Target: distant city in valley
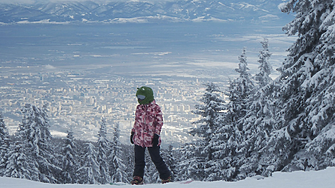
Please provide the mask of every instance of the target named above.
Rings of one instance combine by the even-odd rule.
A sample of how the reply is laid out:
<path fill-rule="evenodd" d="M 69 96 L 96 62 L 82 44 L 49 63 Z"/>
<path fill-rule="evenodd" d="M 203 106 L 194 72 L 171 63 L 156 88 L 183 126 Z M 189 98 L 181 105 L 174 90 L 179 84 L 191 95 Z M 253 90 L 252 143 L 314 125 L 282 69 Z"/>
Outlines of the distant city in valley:
<path fill-rule="evenodd" d="M 50 128 L 52 134 L 57 137 L 58 136 L 64 137 L 70 130 L 74 131 L 76 139 L 81 139 L 95 141 L 96 140 L 102 117 L 106 118 L 110 132 L 115 124 L 119 123 L 121 128 L 121 140 L 126 144 L 134 121 L 134 113 L 137 103 L 135 96 L 136 88 L 144 85 L 148 85 L 154 89 L 156 101 L 161 107 L 164 117 L 164 127 L 162 131 L 162 138 L 167 143 L 177 145 L 186 142 L 191 138 L 188 132 L 192 126 L 192 122 L 198 118 L 192 111 L 203 93 L 204 87 L 197 78 L 182 78 L 178 79 L 169 77 L 125 77 L 114 75 L 96 75 L 92 72 L 73 71 L 63 71 L 55 70 L 41 73 L 33 71 L 29 73 L 24 72 L 32 68 L 26 67 L 19 67 L 22 71 L 13 71 L 14 73 L 0 76 L 1 89 L 0 93 L 2 97 L 0 101 L 5 121 L 9 129 L 11 134 L 15 133 L 22 118 L 20 110 L 27 102 L 40 107 L 47 103 L 49 104 Z"/>

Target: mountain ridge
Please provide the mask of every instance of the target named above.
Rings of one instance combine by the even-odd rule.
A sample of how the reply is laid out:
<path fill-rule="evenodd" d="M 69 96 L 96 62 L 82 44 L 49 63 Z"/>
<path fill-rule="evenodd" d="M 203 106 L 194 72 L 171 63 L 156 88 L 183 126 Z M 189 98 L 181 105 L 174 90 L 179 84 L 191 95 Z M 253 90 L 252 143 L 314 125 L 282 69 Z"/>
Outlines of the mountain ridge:
<path fill-rule="evenodd" d="M 226 1 L 221 0 L 217 1 L 207 1 L 203 0 L 199 1 L 189 0 L 165 1 L 158 2 L 142 1 L 115 1 L 105 2 L 90 0 L 85 1 L 43 2 L 38 1 L 30 4 L 18 3 L 12 4 L 4 3 L 0 3 L 0 22 L 6 24 L 18 23 L 55 22 L 79 23 L 86 22 L 113 23 L 136 22 L 183 22 L 218 21 L 222 22 L 237 21 L 251 21 L 259 23 L 282 19 L 286 16 L 277 7 L 281 1 L 277 0 L 270 1 L 254 0 L 246 0 L 237 2 L 232 0 Z"/>

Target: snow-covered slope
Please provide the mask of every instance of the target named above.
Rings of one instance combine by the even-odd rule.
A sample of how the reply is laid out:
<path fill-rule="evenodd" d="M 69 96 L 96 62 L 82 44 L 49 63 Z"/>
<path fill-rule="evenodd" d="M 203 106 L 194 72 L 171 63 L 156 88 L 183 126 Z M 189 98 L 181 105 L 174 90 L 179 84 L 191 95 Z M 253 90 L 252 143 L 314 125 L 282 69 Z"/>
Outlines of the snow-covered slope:
<path fill-rule="evenodd" d="M 280 172 L 274 173 L 272 177 L 265 178 L 257 177 L 249 178 L 245 180 L 236 182 L 224 182 L 220 181 L 216 182 L 197 182 L 195 181 L 189 184 L 180 184 L 179 182 L 175 182 L 163 185 L 158 184 L 144 185 L 139 187 L 144 188 L 160 188 L 158 187 L 167 188 L 205 188 L 203 187 L 210 188 L 333 188 L 335 185 L 335 181 L 334 177 L 335 173 L 335 167 L 324 170 L 304 172 L 300 171 L 288 173 L 282 173 Z M 122 188 L 135 187 L 130 185 L 121 186 L 101 185 L 60 185 L 48 184 L 36 182 L 20 179 L 8 178 L 0 177 L 0 183 L 1 187 L 8 188 L 53 188 L 57 187 L 62 188 L 101 188 L 124 187 Z"/>
<path fill-rule="evenodd" d="M 17 3 L 13 4 L 3 3 L 0 2 L 0 22 L 5 23 L 47 22 L 101 22 L 108 23 L 131 22 L 156 22 L 167 21 L 171 22 L 192 21 L 220 21 L 224 22 L 231 21 L 240 21 L 247 20 L 258 21 L 262 22 L 267 21 L 277 20 L 284 16 L 277 7 L 282 1 L 278 0 L 240 0 L 236 1 L 232 0 L 222 0 L 212 1 L 198 0 L 154 1 L 108 1 L 89 0 L 85 1 L 39 1 L 29 4 Z"/>

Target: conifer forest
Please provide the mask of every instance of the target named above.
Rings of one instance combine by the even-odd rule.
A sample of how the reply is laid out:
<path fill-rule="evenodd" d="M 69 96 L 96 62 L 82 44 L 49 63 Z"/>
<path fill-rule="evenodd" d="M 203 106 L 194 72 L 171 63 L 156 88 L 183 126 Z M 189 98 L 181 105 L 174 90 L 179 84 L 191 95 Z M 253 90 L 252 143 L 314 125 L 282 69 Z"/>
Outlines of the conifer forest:
<path fill-rule="evenodd" d="M 235 181 L 258 175 L 268 176 L 277 171 L 289 172 L 299 170 L 320 170 L 330 166 L 335 166 L 335 21 L 335 2 L 331 0 L 290 0 L 280 6 L 282 12 L 294 14 L 296 18 L 282 28 L 288 36 L 297 36 L 297 39 L 288 50 L 288 55 L 278 70 L 280 75 L 275 79 L 271 79 L 272 68 L 270 64 L 271 54 L 268 39 L 262 41 L 258 61 L 258 73 L 251 75 L 248 66 L 247 51 L 244 49 L 238 59 L 236 70 L 239 76 L 229 81 L 229 87 L 222 90 L 214 82 L 203 85 L 206 89 L 193 113 L 201 117 L 189 132 L 195 139 L 179 148 L 170 147 L 161 151 L 164 159 L 173 174 L 174 182 L 189 179 L 204 181 L 214 181 L 218 180 Z M 0 115 L 0 176 L 26 179 L 57 184 L 73 183 L 86 184 L 103 184 L 115 182 L 129 182 L 132 178 L 134 162 L 133 146 L 129 144 L 120 144 L 120 128 L 117 123 L 112 130 L 106 130 L 106 120 L 101 118 L 97 142 L 82 141 L 74 136 L 70 129 L 65 139 L 53 138 L 49 131 L 48 106 L 39 107 L 27 103 L 22 109 L 22 121 L 14 135 L 9 135 L 3 115 Z M 147 183 L 160 182 L 159 175 L 149 157 L 144 178 Z M 107 138 L 107 131 L 113 134 L 112 138 Z M 225 101 L 223 95 L 227 96 Z"/>

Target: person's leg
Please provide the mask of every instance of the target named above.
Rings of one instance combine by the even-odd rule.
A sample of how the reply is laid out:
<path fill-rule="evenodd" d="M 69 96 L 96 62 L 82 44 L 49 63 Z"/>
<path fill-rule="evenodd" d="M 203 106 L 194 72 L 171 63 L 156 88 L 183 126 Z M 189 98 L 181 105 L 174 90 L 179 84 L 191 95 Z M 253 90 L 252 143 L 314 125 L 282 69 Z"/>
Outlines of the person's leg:
<path fill-rule="evenodd" d="M 164 161 L 160 155 L 160 147 L 158 146 L 154 146 L 156 147 L 149 147 L 148 149 L 152 160 L 155 165 L 157 170 L 158 170 L 161 179 L 164 180 L 168 179 L 171 175 L 170 171 L 169 170 Z"/>
<path fill-rule="evenodd" d="M 135 145 L 134 149 L 135 153 L 135 167 L 133 175 L 135 178 L 135 176 L 139 176 L 139 177 L 143 178 L 144 174 L 145 162 L 145 148 L 144 148 L 140 146 Z"/>

